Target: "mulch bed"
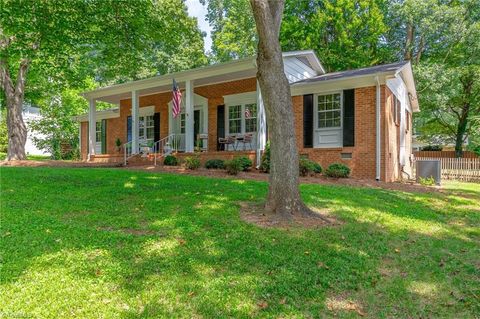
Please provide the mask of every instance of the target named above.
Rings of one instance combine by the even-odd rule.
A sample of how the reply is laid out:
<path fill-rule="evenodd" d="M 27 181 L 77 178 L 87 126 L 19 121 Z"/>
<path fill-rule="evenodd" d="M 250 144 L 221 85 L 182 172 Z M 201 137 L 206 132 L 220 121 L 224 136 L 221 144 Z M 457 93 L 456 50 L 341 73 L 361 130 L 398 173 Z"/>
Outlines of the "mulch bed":
<path fill-rule="evenodd" d="M 433 193 L 441 191 L 441 188 L 436 186 L 425 186 L 413 183 L 414 182 L 398 182 L 388 183 L 374 180 L 350 178 L 332 178 L 321 175 L 315 175 L 317 176 L 300 177 L 300 182 L 304 184 L 340 185 L 358 187 L 362 187 L 393 190 L 422 193 Z M 235 176 L 229 175 L 223 170 L 200 168 L 196 170 L 189 170 L 180 166 L 133 166 L 131 167 L 125 167 L 121 169 L 135 170 L 181 174 L 222 178 L 265 181 L 268 181 L 268 174 L 259 171 L 254 169 L 248 172 L 241 172 Z"/>
<path fill-rule="evenodd" d="M 322 219 L 313 217 L 293 216 L 288 220 L 277 214 L 268 213 L 264 209 L 262 204 L 255 204 L 247 202 L 240 202 L 240 215 L 241 219 L 247 222 L 263 228 L 278 228 L 282 229 L 301 228 L 317 228 L 329 226 L 337 226 L 342 224 L 332 216 L 329 215 L 328 211 L 314 211 L 329 220 L 326 222 Z"/>

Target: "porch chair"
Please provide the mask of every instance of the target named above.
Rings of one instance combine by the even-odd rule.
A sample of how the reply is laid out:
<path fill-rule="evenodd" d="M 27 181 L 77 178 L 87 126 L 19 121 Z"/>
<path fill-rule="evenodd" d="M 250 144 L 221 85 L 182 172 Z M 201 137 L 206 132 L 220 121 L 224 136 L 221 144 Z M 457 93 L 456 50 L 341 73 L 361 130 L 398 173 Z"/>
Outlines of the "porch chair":
<path fill-rule="evenodd" d="M 243 150 L 245 150 L 246 143 L 247 144 L 249 144 L 251 150 L 253 149 L 252 145 L 253 135 L 251 134 L 245 134 L 242 139 L 239 139 L 238 141 L 243 144 Z"/>
<path fill-rule="evenodd" d="M 221 147 L 223 147 L 223 150 L 226 151 L 228 150 L 228 145 L 233 145 L 235 151 L 236 149 L 236 140 L 235 136 L 228 136 L 224 138 L 219 138 L 218 140 Z"/>

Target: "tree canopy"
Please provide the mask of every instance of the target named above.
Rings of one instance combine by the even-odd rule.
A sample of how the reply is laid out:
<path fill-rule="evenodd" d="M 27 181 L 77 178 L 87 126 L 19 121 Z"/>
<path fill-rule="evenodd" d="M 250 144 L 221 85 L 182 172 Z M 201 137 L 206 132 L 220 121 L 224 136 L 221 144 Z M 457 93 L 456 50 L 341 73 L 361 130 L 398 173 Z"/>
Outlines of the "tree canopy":
<path fill-rule="evenodd" d="M 51 105 L 48 99 L 58 99 L 64 90 L 85 88 L 86 80 L 93 79 L 96 86 L 132 80 L 195 67 L 208 63 L 203 50 L 203 34 L 198 28 L 196 19 L 188 16 L 186 5 L 182 0 L 140 0 L 136 1 L 120 0 L 76 0 L 72 1 L 54 0 L 1 0 L 0 11 L 0 65 L 2 90 L 6 93 L 5 98 L 7 109 L 10 137 L 9 144 L 21 145 L 25 130 L 21 116 L 21 107 L 24 99 L 33 104 Z M 20 158 L 24 156 L 20 147 L 18 151 Z"/>

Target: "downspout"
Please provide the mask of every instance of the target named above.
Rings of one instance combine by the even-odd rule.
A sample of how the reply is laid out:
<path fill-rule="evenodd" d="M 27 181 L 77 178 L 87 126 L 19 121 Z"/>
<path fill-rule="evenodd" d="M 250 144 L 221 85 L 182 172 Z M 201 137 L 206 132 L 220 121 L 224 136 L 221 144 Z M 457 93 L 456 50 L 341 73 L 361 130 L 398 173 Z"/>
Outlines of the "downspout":
<path fill-rule="evenodd" d="M 375 76 L 376 86 L 376 180 L 380 182 L 381 172 L 381 103 L 380 99 L 381 99 L 380 85 L 379 76 L 377 75 Z"/>

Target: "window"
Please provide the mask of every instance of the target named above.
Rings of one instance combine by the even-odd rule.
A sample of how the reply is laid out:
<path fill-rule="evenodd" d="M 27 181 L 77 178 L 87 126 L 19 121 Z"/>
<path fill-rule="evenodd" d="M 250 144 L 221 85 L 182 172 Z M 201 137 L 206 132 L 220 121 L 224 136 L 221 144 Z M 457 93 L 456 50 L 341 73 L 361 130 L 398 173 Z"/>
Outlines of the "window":
<path fill-rule="evenodd" d="M 254 103 L 250 104 L 246 104 L 245 107 L 245 113 L 244 111 L 245 117 L 245 132 L 256 132 L 257 128 L 257 105 Z"/>
<path fill-rule="evenodd" d="M 241 124 L 242 120 L 242 115 L 241 108 L 242 110 L 242 105 L 235 105 L 229 107 L 229 133 L 233 134 L 237 134 L 242 132 Z"/>
<path fill-rule="evenodd" d="M 185 129 L 186 117 L 185 113 L 181 113 L 180 116 L 180 132 L 181 134 L 185 134 Z"/>
<path fill-rule="evenodd" d="M 318 108 L 318 121 L 317 128 L 321 129 L 324 128 L 336 128 L 341 127 L 341 98 L 340 93 L 333 93 L 335 94 L 322 95 L 318 96 L 318 100 L 317 104 Z"/>
<path fill-rule="evenodd" d="M 396 125 L 399 125 L 401 111 L 401 107 L 400 102 L 396 96 L 393 96 L 392 111 L 393 120 Z"/>
<path fill-rule="evenodd" d="M 153 115 L 149 116 L 140 116 L 139 119 L 139 140 L 142 141 L 153 141 L 154 137 L 154 119 Z"/>
<path fill-rule="evenodd" d="M 102 139 L 102 123 L 103 122 L 100 121 L 96 122 L 96 141 L 97 143 L 101 143 Z"/>

